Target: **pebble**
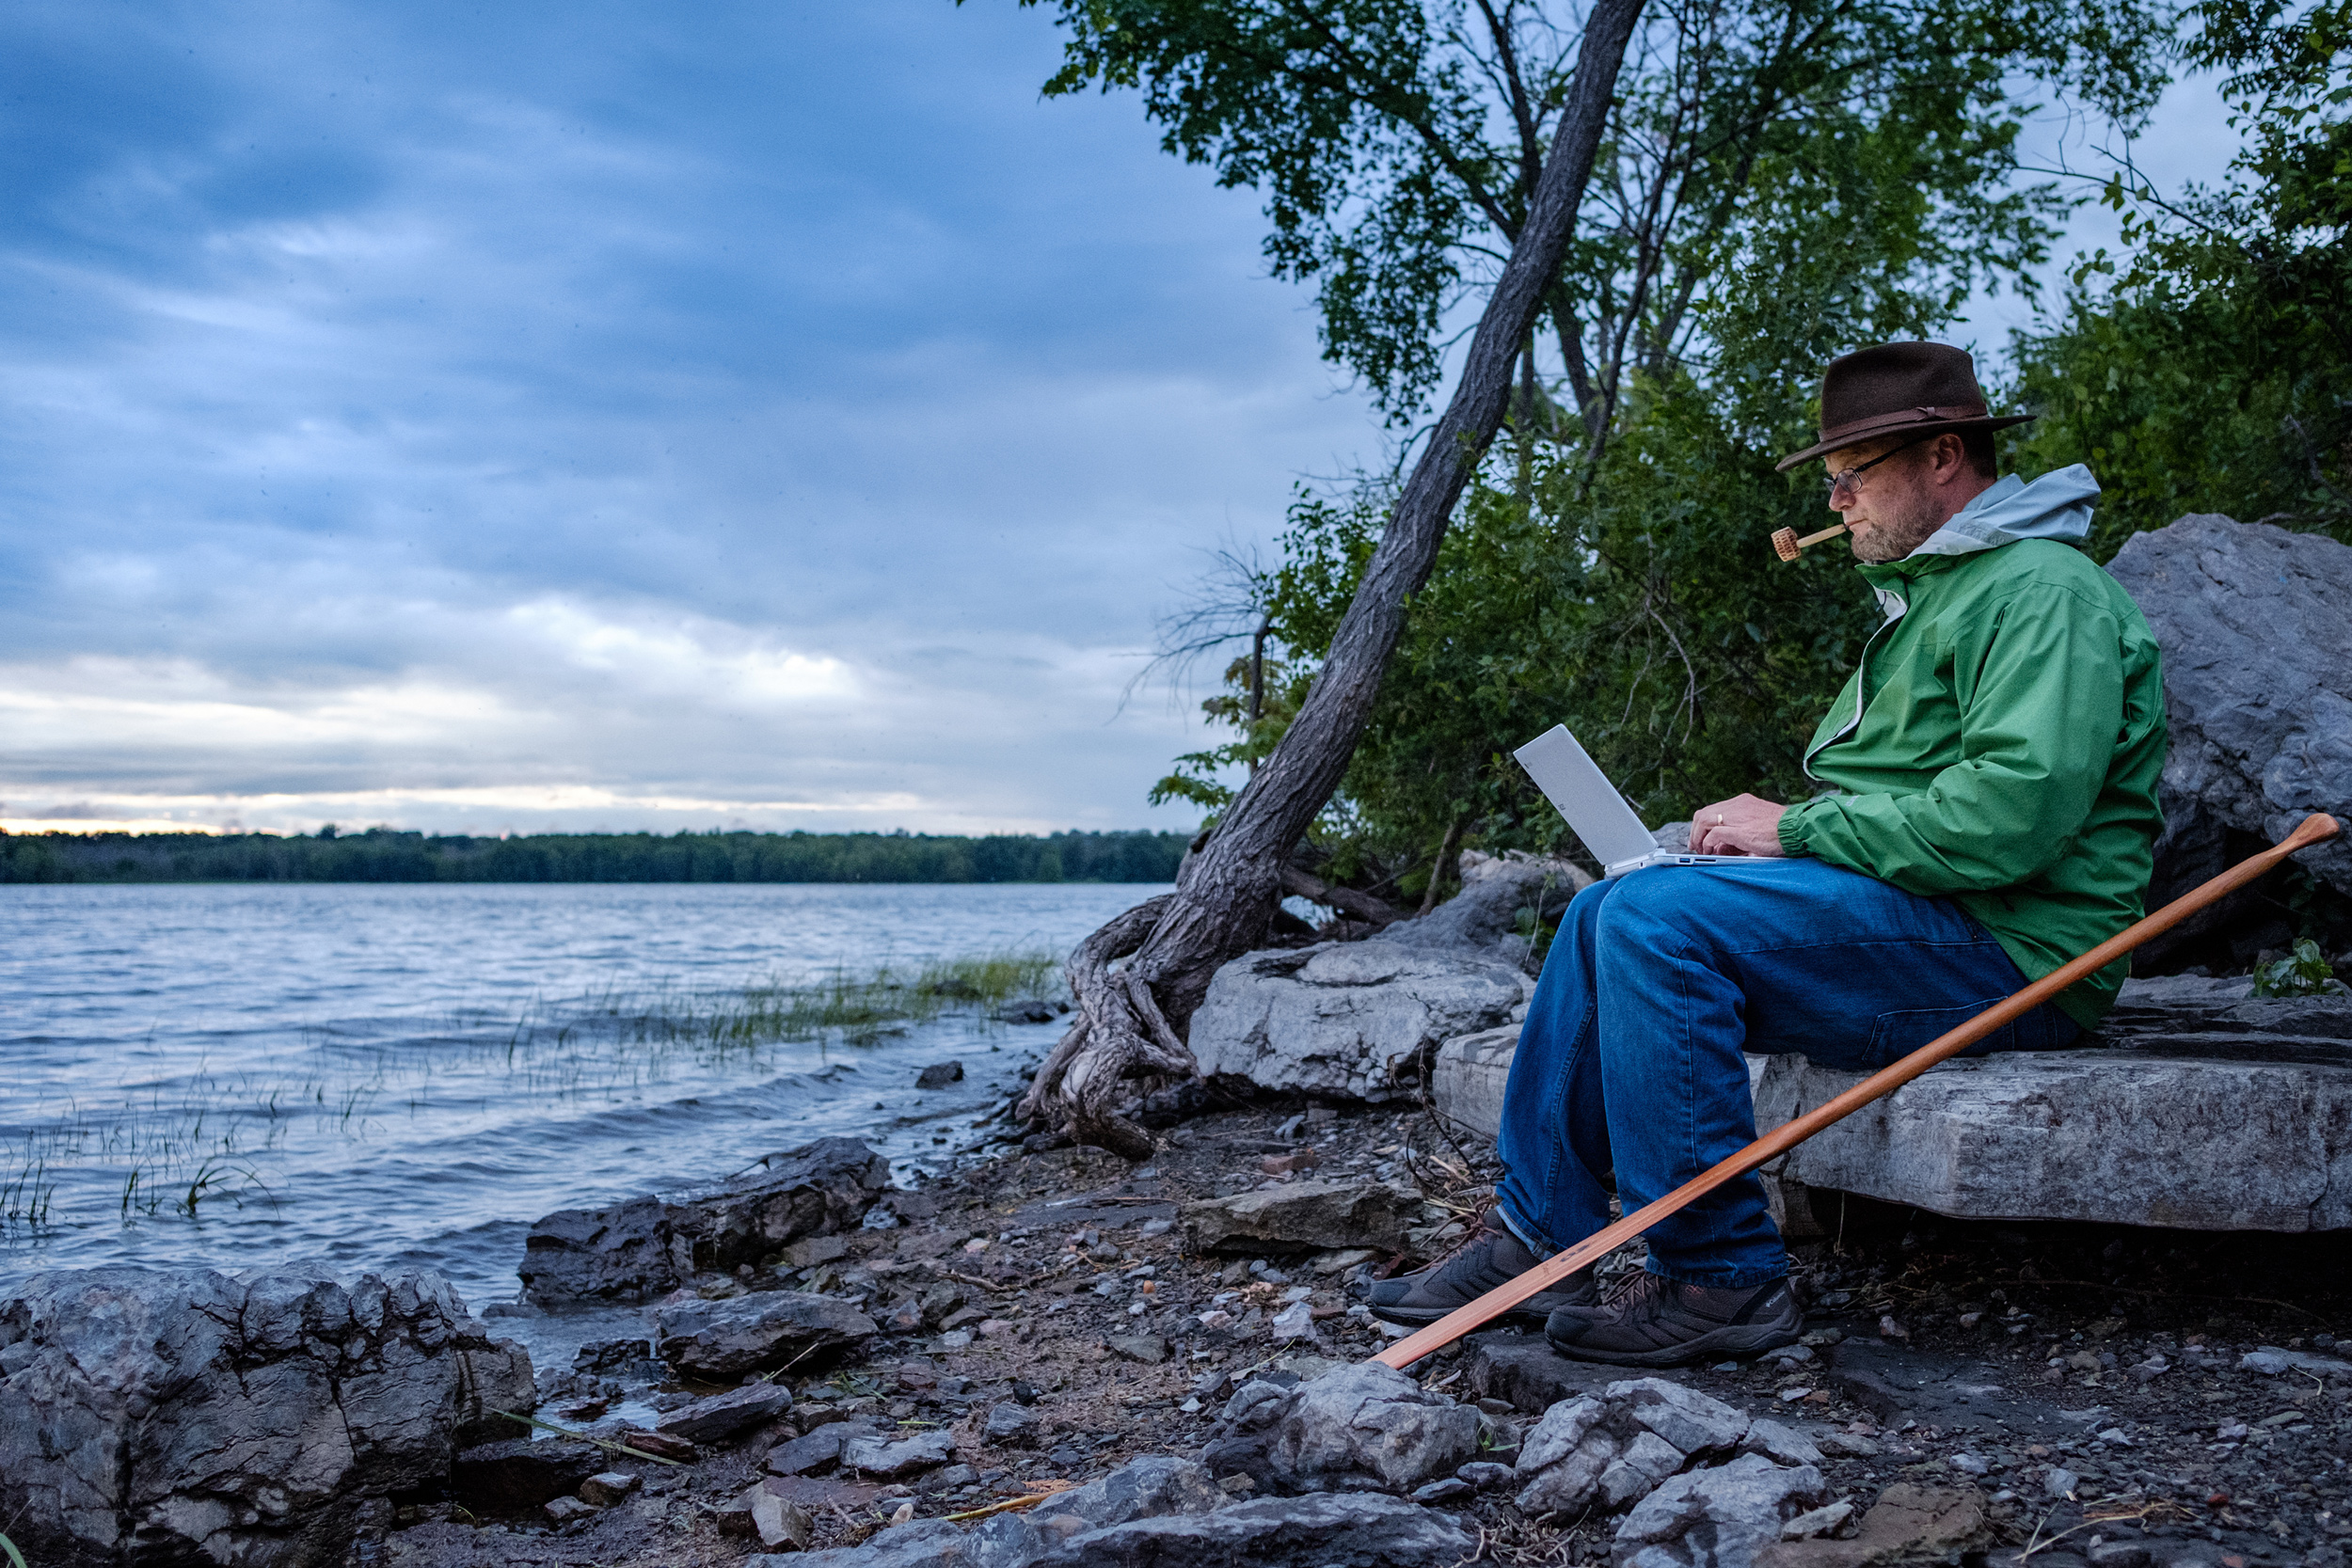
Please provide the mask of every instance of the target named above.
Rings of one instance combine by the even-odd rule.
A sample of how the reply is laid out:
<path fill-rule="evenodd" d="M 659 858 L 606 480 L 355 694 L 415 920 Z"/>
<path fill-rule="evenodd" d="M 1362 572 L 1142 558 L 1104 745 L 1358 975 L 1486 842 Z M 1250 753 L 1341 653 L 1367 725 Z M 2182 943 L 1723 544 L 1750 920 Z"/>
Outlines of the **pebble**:
<path fill-rule="evenodd" d="M 1809 1396 L 1814 1391 L 1808 1386 L 1800 1386 L 1779 1390 L 1777 1398 L 1784 1402 L 1794 1402 Z"/>
<path fill-rule="evenodd" d="M 1952 1456 L 1950 1463 L 1953 1468 L 1969 1475 L 1980 1477 L 1990 1473 L 1991 1466 L 1984 1459 L 1973 1453 L 1962 1452 Z"/>
<path fill-rule="evenodd" d="M 1457 1477 L 1444 1479 L 1427 1483 L 1414 1490 L 1410 1495 L 1412 1501 L 1424 1505 L 1445 1503 L 1470 1497 L 1476 1489 L 1470 1482 Z"/>
<path fill-rule="evenodd" d="M 1455 1472 L 1456 1478 L 1480 1490 L 1497 1490 L 1511 1485 L 1516 1479 L 1516 1472 L 1511 1465 L 1490 1461 L 1472 1461 L 1460 1465 Z"/>
<path fill-rule="evenodd" d="M 2053 1498 L 2072 1497 L 2082 1484 L 2081 1477 L 2077 1473 L 2060 1466 L 2052 1466 L 2045 1479 L 2045 1489 Z"/>
<path fill-rule="evenodd" d="M 1783 1524 L 1780 1534 L 1783 1540 L 1804 1540 L 1832 1533 L 1854 1513 L 1854 1504 L 1849 1500 L 1840 1500 L 1798 1515 Z"/>

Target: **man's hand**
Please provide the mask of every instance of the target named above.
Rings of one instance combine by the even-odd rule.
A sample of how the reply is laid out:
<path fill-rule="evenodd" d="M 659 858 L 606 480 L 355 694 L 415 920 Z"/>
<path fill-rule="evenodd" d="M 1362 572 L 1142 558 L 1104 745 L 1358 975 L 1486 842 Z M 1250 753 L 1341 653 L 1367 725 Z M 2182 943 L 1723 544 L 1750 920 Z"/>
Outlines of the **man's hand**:
<path fill-rule="evenodd" d="M 1784 854 L 1777 832 L 1778 824 L 1787 808 L 1748 793 L 1707 806 L 1694 815 L 1690 847 L 1695 853 L 1778 858 Z"/>

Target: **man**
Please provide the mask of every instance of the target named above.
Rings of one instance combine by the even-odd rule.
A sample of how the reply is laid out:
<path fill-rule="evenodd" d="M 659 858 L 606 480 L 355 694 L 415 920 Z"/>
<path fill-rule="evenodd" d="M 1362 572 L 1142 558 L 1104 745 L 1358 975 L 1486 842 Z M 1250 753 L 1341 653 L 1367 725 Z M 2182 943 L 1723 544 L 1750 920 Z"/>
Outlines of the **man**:
<path fill-rule="evenodd" d="M 1647 868 L 1583 889 L 1565 914 L 1525 1022 L 1506 1089 L 1499 1148 L 1505 1171 L 1486 1227 L 1467 1246 L 1421 1273 L 1375 1285 L 1372 1310 L 1397 1323 L 1427 1324 L 1608 1224 L 1611 1172 L 1626 1212 L 1662 1196 L 1755 1138 L 1745 1053 L 1801 1052 L 1824 1066 L 1866 1071 L 1885 1066 L 2121 930 L 2143 913 L 2166 736 L 2157 648 L 2133 600 L 2078 550 L 2097 486 L 2084 467 L 1996 482 L 1991 432 L 2030 417 L 1990 417 L 1966 353 L 1939 343 L 1890 343 L 1833 361 L 1822 382 L 1820 440 L 1778 465 L 1821 456 L 1855 555 L 1886 616 L 1804 753 L 1821 792 L 1794 806 L 1742 794 L 1694 815 L 1692 850 L 1756 858 L 1751 865 Z M 1722 1187 L 1648 1232 L 1649 1261 L 1602 1302 L 1588 1270 L 1521 1307 L 1563 1354 L 1601 1363 L 1653 1367 L 1754 1354 L 1795 1340 L 1804 1323 L 1757 1177 Z M 1971 1051 L 2057 1049 L 2104 1014 L 2129 966 L 2120 959 Z"/>

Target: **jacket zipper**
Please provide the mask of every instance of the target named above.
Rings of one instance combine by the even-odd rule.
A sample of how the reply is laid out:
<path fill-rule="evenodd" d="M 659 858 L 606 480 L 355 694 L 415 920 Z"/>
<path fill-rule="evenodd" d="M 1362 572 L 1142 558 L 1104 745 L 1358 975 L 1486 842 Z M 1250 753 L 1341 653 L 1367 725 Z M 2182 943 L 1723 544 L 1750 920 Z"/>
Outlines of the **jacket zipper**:
<path fill-rule="evenodd" d="M 1861 722 L 1867 699 L 1867 658 L 1878 642 L 1908 611 L 1909 602 L 1889 589 L 1873 585 L 1873 591 L 1886 618 L 1867 641 L 1858 662 L 1855 685 L 1856 705 L 1853 716 L 1834 734 L 1810 748 L 1803 759 L 1802 766 L 1809 778 L 1824 783 L 1811 768 L 1811 762 L 1822 751 L 1854 732 Z"/>

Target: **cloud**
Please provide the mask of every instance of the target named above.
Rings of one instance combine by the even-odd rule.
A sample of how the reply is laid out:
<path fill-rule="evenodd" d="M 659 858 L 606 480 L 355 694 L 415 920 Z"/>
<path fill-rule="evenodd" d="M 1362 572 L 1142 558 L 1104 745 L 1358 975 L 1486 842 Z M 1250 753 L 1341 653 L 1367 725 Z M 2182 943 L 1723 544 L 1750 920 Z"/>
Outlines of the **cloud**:
<path fill-rule="evenodd" d="M 1302 298 L 1259 276 L 1255 202 L 1166 157 L 1130 99 L 1038 100 L 1058 47 L 1046 17 L 1006 5 L 716 6 L 672 13 L 612 2 L 571 8 L 10 8 L 0 27 L 0 798 L 18 821 L 50 811 L 290 827 L 373 819 L 424 826 L 1185 826 L 1142 795 L 1199 728 L 1163 705 L 1119 705 L 1152 624 L 1215 542 L 1270 537 L 1297 471 L 1328 471 L 1379 437 L 1318 361 Z"/>

